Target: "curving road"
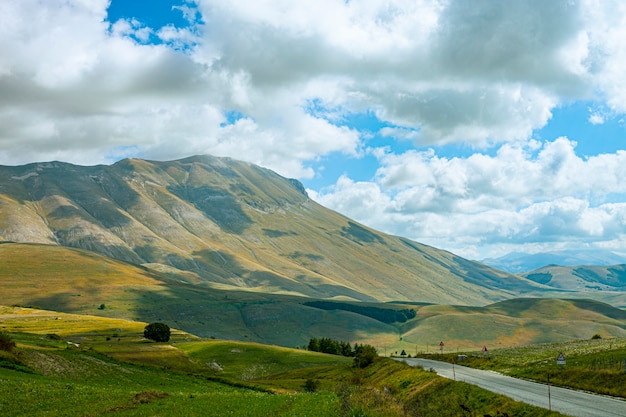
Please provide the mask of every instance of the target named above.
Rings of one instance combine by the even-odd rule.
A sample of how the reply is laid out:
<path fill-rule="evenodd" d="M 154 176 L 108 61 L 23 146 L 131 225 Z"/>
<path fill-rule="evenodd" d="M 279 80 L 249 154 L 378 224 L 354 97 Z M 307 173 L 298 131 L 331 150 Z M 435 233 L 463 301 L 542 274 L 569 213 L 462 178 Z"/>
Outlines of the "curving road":
<path fill-rule="evenodd" d="M 417 358 L 409 358 L 407 359 L 397 359 L 413 366 L 419 365 L 427 369 L 434 369 L 439 376 L 466 382 L 529 404 L 559 412 L 567 415 L 581 417 L 626 417 L 626 401 L 619 399 L 551 386 L 510 377 L 491 371 L 485 371 L 433 360 Z"/>

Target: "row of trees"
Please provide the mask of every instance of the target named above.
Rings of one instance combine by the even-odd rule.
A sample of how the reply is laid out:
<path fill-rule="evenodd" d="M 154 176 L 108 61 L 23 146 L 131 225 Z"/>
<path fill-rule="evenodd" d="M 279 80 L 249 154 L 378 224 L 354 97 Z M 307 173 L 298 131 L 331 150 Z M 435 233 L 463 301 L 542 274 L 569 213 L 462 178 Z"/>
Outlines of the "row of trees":
<path fill-rule="evenodd" d="M 376 350 L 373 346 L 365 344 L 354 344 L 353 348 L 349 342 L 335 340 L 328 338 L 311 338 L 307 347 L 309 351 L 319 352 L 323 353 L 339 355 L 354 358 L 354 364 L 356 367 L 363 368 L 372 363 L 378 355 Z"/>
<path fill-rule="evenodd" d="M 351 345 L 347 342 L 334 340 L 329 338 L 311 338 L 308 344 L 307 350 L 311 351 L 344 356 L 349 357 L 354 357 L 354 350 Z M 357 345 L 355 345 L 356 350 Z"/>

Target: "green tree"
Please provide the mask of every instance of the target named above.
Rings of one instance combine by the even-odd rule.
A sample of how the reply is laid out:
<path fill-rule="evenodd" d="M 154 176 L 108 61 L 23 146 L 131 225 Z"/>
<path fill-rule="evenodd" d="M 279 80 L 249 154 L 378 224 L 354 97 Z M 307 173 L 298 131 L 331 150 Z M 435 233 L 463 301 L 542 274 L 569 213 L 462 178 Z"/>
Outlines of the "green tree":
<path fill-rule="evenodd" d="M 365 344 L 367 345 L 355 345 L 353 365 L 358 368 L 364 368 L 373 363 L 378 356 L 376 349 L 373 346 Z"/>
<path fill-rule="evenodd" d="M 319 352 L 320 351 L 320 347 L 319 340 L 316 338 L 311 338 L 307 347 L 309 351 Z"/>
<path fill-rule="evenodd" d="M 170 328 L 167 324 L 156 322 L 147 325 L 144 330 L 144 337 L 148 339 L 153 340 L 157 342 L 165 342 L 169 341 L 171 333 Z"/>

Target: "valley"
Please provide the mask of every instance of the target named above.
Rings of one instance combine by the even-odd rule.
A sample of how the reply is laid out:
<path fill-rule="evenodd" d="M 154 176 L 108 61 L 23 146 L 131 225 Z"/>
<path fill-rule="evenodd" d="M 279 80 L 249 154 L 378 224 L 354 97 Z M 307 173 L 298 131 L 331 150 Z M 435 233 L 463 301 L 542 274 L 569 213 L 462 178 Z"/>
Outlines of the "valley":
<path fill-rule="evenodd" d="M 550 343 L 575 344 L 595 338 L 614 342 L 617 350 L 626 338 L 626 294 L 622 281 L 622 267 L 549 267 L 518 276 L 403 238 L 387 235 L 361 225 L 310 200 L 300 184 L 253 165 L 228 159 L 205 156 L 167 162 L 125 160 L 111 166 L 81 167 L 57 162 L 16 167 L 0 167 L 0 279 L 1 285 L 0 330 L 16 342 L 16 351 L 2 353 L 0 371 L 2 402 L 19 391 L 20 401 L 33 402 L 27 392 L 45 390 L 47 405 L 37 404 L 37 410 L 64 415 L 89 415 L 82 400 L 64 414 L 54 399 L 64 387 L 98 406 L 101 414 L 150 415 L 184 405 L 186 415 L 219 415 L 243 402 L 272 415 L 324 410 L 324 415 L 347 415 L 357 409 L 370 410 L 368 415 L 395 416 L 409 409 L 426 411 L 421 395 L 438 395 L 438 406 L 423 415 L 445 415 L 447 402 L 457 409 L 461 400 L 486 395 L 477 389 L 440 381 L 428 371 L 409 369 L 383 358 L 363 373 L 353 368 L 351 359 L 306 351 L 309 340 L 324 337 L 373 346 L 381 358 L 404 353 L 414 356 L 473 354 L 488 346 L 490 352 L 502 352 Z M 142 337 L 142 328 L 152 322 L 167 323 L 174 331 L 169 343 L 151 343 Z M 494 396 L 488 413 L 527 407 Z M 123 372 L 125 388 L 116 387 L 112 375 Z M 168 376 L 159 386 L 152 382 L 158 372 Z M 314 395 L 306 393 L 305 383 L 320 390 Z M 25 381 L 30 388 L 23 394 L 18 386 Z M 391 396 L 383 395 L 388 386 L 395 387 Z M 382 402 L 375 404 L 367 402 L 373 395 Z M 537 410 L 531 415 L 558 415 Z"/>
<path fill-rule="evenodd" d="M 16 346 L 7 349 L 5 343 L 0 350 L 0 408 L 13 416 L 57 415 L 61 416 L 120 415 L 148 416 L 158 414 L 200 416 L 214 416 L 229 414 L 252 416 L 279 415 L 302 415 L 346 416 L 362 413 L 372 416 L 391 417 L 408 415 L 429 415 L 452 416 L 467 410 L 486 414 L 556 416 L 561 414 L 518 402 L 464 383 L 447 380 L 427 370 L 413 368 L 386 358 L 380 358 L 364 369 L 354 368 L 351 358 L 259 344 L 198 338 L 191 334 L 174 329 L 169 342 L 155 343 L 142 338 L 145 323 L 16 307 L 0 307 L 3 341 L 8 334 Z M 611 354 L 606 345 L 595 353 Z M 623 349 L 623 340 L 613 348 Z M 568 343 L 553 348 L 567 349 Z"/>

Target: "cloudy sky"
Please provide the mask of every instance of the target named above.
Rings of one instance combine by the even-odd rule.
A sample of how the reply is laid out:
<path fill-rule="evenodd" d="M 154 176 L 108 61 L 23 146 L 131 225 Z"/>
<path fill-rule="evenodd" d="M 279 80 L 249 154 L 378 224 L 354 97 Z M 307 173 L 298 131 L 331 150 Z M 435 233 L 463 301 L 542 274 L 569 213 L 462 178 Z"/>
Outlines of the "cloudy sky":
<path fill-rule="evenodd" d="M 622 1 L 366 0 L 1 0 L 0 5 L 0 165 L 58 160 L 85 165 L 114 162 L 127 156 L 168 161 L 196 154 L 228 156 L 253 162 L 302 181 L 314 199 L 369 226 L 476 259 L 499 256 L 512 251 L 536 252 L 566 248 L 603 248 L 626 253 L 626 3 Z"/>

